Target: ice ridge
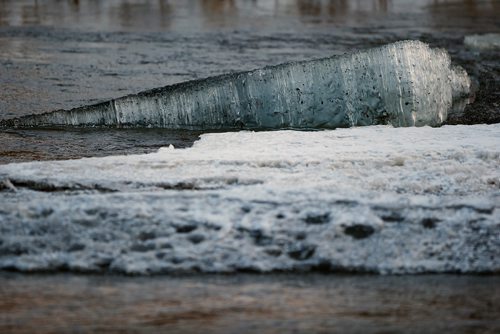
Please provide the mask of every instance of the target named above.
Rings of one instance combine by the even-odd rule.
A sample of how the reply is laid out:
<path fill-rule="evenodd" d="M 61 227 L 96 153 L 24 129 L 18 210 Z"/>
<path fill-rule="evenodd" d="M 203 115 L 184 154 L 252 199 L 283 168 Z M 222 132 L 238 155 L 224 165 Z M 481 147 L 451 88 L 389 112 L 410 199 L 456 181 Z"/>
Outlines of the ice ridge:
<path fill-rule="evenodd" d="M 76 126 L 158 127 L 175 129 L 288 128 L 331 128 L 381 124 L 390 124 L 397 127 L 406 126 L 440 125 L 446 119 L 448 111 L 457 106 L 455 102 L 469 95 L 470 81 L 466 73 L 461 67 L 453 66 L 446 50 L 432 49 L 426 44 L 418 41 L 402 41 L 376 48 L 344 55 L 308 61 L 292 62 L 246 72 L 234 73 L 176 84 L 139 93 L 88 106 L 1 121 L 0 125 L 10 127 L 67 125 Z"/>

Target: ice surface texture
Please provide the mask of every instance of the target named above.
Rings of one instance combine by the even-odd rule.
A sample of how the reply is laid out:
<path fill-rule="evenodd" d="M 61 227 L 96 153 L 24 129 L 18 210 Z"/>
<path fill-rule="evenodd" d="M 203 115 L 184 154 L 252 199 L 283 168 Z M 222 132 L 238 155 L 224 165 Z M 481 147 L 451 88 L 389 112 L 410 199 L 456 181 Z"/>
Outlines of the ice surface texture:
<path fill-rule="evenodd" d="M 500 272 L 500 124 L 489 125 L 400 128 L 382 126 L 312 132 L 288 131 L 205 134 L 192 148 L 182 149 L 164 148 L 155 154 L 2 165 L 0 169 L 0 246 L 0 269 L 27 271 L 56 270 L 118 272 L 134 274 L 192 272 L 276 271 L 340 270 L 383 273 L 459 272 L 466 273 Z"/>
<path fill-rule="evenodd" d="M 373 49 L 340 56 L 308 61 L 288 63 L 247 72 L 235 73 L 177 84 L 115 99 L 95 105 L 8 120 L 0 123 L 4 126 L 33 126 L 56 125 L 101 126 L 137 126 L 182 129 L 276 128 L 330 128 L 380 124 L 399 126 L 439 125 L 444 121 L 454 102 L 469 93 L 470 82 L 465 70 L 452 66 L 446 50 L 432 49 L 426 44 L 416 41 L 403 41 Z"/>
<path fill-rule="evenodd" d="M 489 33 L 491 34 L 475 35 L 469 35 L 464 38 L 464 44 L 470 48 L 482 50 L 500 50 L 500 34 L 496 33 Z"/>

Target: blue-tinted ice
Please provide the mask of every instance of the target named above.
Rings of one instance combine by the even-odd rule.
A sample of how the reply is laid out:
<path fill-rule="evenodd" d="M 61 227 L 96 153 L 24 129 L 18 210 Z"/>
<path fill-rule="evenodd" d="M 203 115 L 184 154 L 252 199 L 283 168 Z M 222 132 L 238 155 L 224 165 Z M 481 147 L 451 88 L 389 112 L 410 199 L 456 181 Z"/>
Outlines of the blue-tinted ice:
<path fill-rule="evenodd" d="M 427 44 L 416 41 L 403 41 L 377 48 L 345 55 L 309 61 L 287 63 L 246 72 L 235 73 L 177 84 L 115 99 L 95 105 L 28 116 L 1 122 L 2 126 L 40 126 L 55 125 L 156 127 L 176 129 L 284 128 L 330 128 L 380 124 L 391 124 L 395 126 L 406 126 L 439 125 L 446 119 L 448 111 L 464 104 L 456 102 L 469 95 L 470 81 L 463 68 L 452 66 L 448 53 L 441 49 L 431 49 Z"/>

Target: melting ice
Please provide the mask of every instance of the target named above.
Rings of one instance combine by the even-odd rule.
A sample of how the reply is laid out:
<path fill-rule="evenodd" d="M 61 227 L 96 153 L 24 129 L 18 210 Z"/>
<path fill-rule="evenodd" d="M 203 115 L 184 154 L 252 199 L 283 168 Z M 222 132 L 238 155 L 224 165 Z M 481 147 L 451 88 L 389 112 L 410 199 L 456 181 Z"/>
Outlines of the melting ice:
<path fill-rule="evenodd" d="M 470 82 L 466 72 L 462 69 L 451 65 L 450 57 L 444 50 L 431 48 L 422 42 L 414 41 L 403 41 L 376 48 L 345 55 L 309 61 L 287 63 L 246 72 L 236 73 L 181 83 L 119 98 L 98 104 L 69 110 L 63 110 L 2 121 L 1 126 L 35 126 L 58 125 L 89 126 L 123 126 L 156 127 L 179 129 L 282 128 L 330 128 L 380 124 L 399 126 L 439 125 L 446 119 L 448 111 L 453 108 L 454 103 L 469 93 Z"/>

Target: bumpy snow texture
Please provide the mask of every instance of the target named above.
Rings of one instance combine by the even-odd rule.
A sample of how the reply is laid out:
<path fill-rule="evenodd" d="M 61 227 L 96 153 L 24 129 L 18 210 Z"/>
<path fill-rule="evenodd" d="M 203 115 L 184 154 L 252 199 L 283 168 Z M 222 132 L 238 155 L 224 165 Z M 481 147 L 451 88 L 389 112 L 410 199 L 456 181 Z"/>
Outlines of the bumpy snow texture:
<path fill-rule="evenodd" d="M 3 165 L 0 172 L 0 269 L 25 271 L 58 270 L 108 272 L 135 274 L 196 272 L 277 271 L 306 271 L 315 270 L 387 273 L 416 273 L 439 272 L 500 273 L 500 124 L 491 125 L 397 128 L 382 126 L 310 132 L 289 131 L 206 134 L 190 149 L 165 148 L 154 154 Z"/>

